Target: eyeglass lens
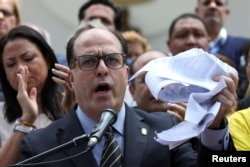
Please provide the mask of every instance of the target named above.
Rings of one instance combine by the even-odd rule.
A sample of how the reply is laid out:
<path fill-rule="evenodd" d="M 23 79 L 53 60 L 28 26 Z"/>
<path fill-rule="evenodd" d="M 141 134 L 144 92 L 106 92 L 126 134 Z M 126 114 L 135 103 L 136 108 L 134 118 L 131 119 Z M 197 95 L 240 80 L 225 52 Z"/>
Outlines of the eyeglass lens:
<path fill-rule="evenodd" d="M 115 69 L 121 68 L 124 64 L 124 61 L 123 54 L 115 53 L 116 54 L 103 55 L 105 56 L 88 55 L 80 56 L 78 62 L 79 60 L 79 65 L 82 71 L 83 70 L 91 70 L 95 69 L 98 65 L 101 59 L 103 59 L 105 64 L 108 68 Z"/>

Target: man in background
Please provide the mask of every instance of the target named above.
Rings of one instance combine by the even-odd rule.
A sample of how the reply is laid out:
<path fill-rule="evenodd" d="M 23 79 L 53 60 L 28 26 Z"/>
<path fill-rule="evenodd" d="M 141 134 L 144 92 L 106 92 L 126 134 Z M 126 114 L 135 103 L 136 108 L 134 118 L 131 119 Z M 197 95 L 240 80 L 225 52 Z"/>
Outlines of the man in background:
<path fill-rule="evenodd" d="M 202 18 L 206 24 L 211 41 L 209 47 L 209 52 L 213 54 L 220 54 L 226 56 L 234 62 L 236 70 L 239 72 L 239 82 L 237 90 L 238 99 L 243 99 L 244 95 L 247 88 L 246 85 L 247 80 L 244 67 L 245 65 L 244 61 L 242 61 L 243 56 L 244 48 L 249 39 L 244 37 L 233 36 L 229 35 L 225 27 L 224 28 L 224 23 L 226 19 L 230 14 L 230 10 L 228 7 L 229 0 L 198 0 L 197 7 L 196 5 L 195 10 L 196 14 Z"/>
<path fill-rule="evenodd" d="M 81 21 L 85 21 L 98 20 L 108 28 L 108 29 L 113 30 L 120 30 L 121 28 L 121 12 L 120 8 L 119 8 L 112 3 L 112 1 L 106 0 L 89 0 L 80 7 L 78 14 L 78 18 L 79 24 Z"/>
<path fill-rule="evenodd" d="M 226 19 L 229 15 L 230 14 L 230 10 L 228 7 L 228 0 L 198 0 L 198 3 L 195 9 L 196 14 L 203 19 L 206 24 L 208 31 L 208 33 L 211 39 L 209 50 L 210 53 L 214 54 L 218 53 L 226 56 L 232 60 L 234 61 L 237 70 L 239 70 L 240 65 L 241 67 L 240 59 L 243 53 L 243 49 L 246 43 L 249 39 L 242 37 L 238 37 L 229 35 L 225 27 L 224 28 L 224 23 Z"/>
<path fill-rule="evenodd" d="M 131 82 L 129 86 L 129 89 L 131 94 L 137 105 L 136 107 L 143 110 L 147 112 L 159 112 L 159 111 L 163 112 L 167 112 L 172 114 L 176 116 L 177 120 L 180 122 L 184 120 L 185 112 L 186 108 L 186 104 L 182 103 L 183 104 L 174 104 L 165 102 L 154 98 L 145 82 L 145 77 L 146 73 L 142 73 L 137 77 L 133 80 Z M 163 53 L 158 51 L 152 50 L 144 53 L 135 59 L 131 65 L 130 70 L 130 76 L 134 75 L 137 71 L 138 71 L 145 65 L 152 60 L 159 58 L 162 58 L 168 56 Z"/>

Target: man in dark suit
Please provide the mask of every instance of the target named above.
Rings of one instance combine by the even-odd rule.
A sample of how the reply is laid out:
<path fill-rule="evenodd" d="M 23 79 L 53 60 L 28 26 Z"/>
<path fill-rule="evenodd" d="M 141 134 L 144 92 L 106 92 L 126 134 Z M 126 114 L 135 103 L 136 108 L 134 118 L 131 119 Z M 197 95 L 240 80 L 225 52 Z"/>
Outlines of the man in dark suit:
<path fill-rule="evenodd" d="M 209 52 L 213 54 L 218 53 L 224 55 L 229 58 L 235 63 L 236 67 L 237 71 L 241 65 L 240 61 L 240 57 L 243 55 L 244 47 L 249 39 L 244 37 L 238 37 L 229 35 L 224 26 L 224 22 L 226 18 L 230 15 L 230 10 L 228 7 L 228 0 L 198 0 L 198 3 L 195 9 L 196 14 L 203 19 L 207 26 L 208 32 L 209 35 L 211 39 Z"/>
<path fill-rule="evenodd" d="M 77 105 L 71 113 L 60 120 L 54 122 L 45 129 L 37 130 L 29 134 L 23 139 L 22 146 L 22 159 L 26 159 L 72 140 L 74 138 L 84 134 L 90 134 L 94 126 L 98 123 L 102 111 L 106 108 L 113 108 L 117 113 L 117 120 L 112 126 L 115 138 L 119 145 L 119 149 L 122 154 L 123 166 L 128 167 L 136 167 L 141 166 L 145 167 L 178 166 L 196 166 L 197 157 L 197 153 L 193 151 L 191 143 L 187 142 L 170 151 L 168 146 L 157 143 L 154 138 L 156 133 L 170 128 L 177 124 L 175 117 L 163 112 L 148 113 L 141 110 L 128 107 L 124 102 L 124 97 L 127 84 L 128 74 L 128 68 L 125 63 L 127 52 L 127 46 L 125 40 L 119 32 L 112 32 L 102 28 L 94 28 L 88 23 L 81 26 L 70 39 L 67 45 L 67 59 L 71 69 L 69 76 L 75 95 Z M 220 92 L 213 100 L 218 101 L 222 103 L 219 113 L 209 128 L 214 128 L 203 132 L 201 139 L 201 146 L 198 154 L 201 156 L 198 160 L 205 163 L 204 158 L 211 161 L 211 156 L 206 156 L 211 147 L 215 150 L 224 150 L 228 149 L 228 140 L 227 125 L 225 120 L 225 116 L 232 105 L 236 103 L 235 85 L 235 81 L 228 77 L 224 77 L 227 87 Z M 103 147 L 105 143 L 104 138 L 90 151 L 70 159 L 47 164 L 42 166 L 80 166 L 100 166 Z M 75 147 L 59 152 L 59 153 L 41 160 L 43 162 L 61 159 L 76 155 L 86 150 L 87 143 L 83 143 L 81 146 Z M 238 79 L 232 76 L 236 80 Z"/>
<path fill-rule="evenodd" d="M 230 15 L 230 10 L 228 7 L 229 0 L 198 0 L 197 6 L 195 7 L 195 11 L 197 15 L 203 19 L 207 26 L 208 33 L 211 39 L 210 44 L 209 52 L 213 54 L 220 54 L 226 56 L 234 62 L 235 66 L 239 73 L 239 84 L 237 90 L 238 99 L 242 99 L 244 97 L 247 87 L 245 83 L 248 83 L 244 69 L 245 64 L 241 62 L 244 54 L 244 49 L 247 43 L 250 39 L 245 37 L 233 36 L 229 34 L 224 26 L 225 19 Z"/>

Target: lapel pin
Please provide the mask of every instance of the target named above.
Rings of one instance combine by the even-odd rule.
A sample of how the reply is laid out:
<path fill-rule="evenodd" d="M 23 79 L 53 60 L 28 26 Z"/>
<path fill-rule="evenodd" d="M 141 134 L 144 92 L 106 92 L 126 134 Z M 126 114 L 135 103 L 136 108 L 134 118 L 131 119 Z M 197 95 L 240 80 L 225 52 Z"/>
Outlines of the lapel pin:
<path fill-rule="evenodd" d="M 147 129 L 146 128 L 142 128 L 141 130 L 141 134 L 145 136 L 147 135 Z"/>

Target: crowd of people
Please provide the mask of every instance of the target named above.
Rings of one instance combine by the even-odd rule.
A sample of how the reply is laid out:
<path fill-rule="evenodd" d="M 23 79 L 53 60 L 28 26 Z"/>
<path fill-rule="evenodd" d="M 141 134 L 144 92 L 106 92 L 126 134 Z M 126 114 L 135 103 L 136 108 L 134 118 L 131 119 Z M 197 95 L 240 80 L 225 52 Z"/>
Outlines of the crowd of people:
<path fill-rule="evenodd" d="M 0 0 L 0 39 L 0 82 L 1 86 L 0 103 L 0 167 L 12 165 L 22 162 L 66 143 L 86 134 L 89 138 L 100 130 L 95 126 L 102 122 L 102 112 L 106 109 L 116 111 L 116 122 L 110 126 L 119 155 L 111 153 L 107 159 L 103 160 L 107 139 L 102 135 L 96 137 L 97 141 L 93 148 L 89 148 L 88 142 L 59 152 L 30 163 L 35 163 L 42 166 L 104 166 L 111 161 L 114 166 L 144 167 L 161 166 L 173 166 L 177 167 L 186 166 L 210 166 L 211 156 L 219 152 L 225 152 L 250 151 L 249 139 L 250 133 L 250 110 L 249 75 L 250 37 L 237 37 L 229 35 L 224 26 L 224 21 L 229 15 L 228 0 L 198 0 L 193 13 L 182 13 L 171 22 L 166 43 L 169 53 L 160 52 L 151 47 L 147 39 L 141 33 L 134 30 L 121 31 L 122 21 L 122 13 L 120 8 L 108 0 L 90 0 L 79 7 L 78 19 L 79 23 L 66 45 L 65 57 L 58 57 L 54 52 L 48 38 L 48 32 L 39 25 L 21 23 L 20 10 L 18 6 L 18 0 Z M 216 116 L 200 135 L 192 138 L 172 149 L 167 145 L 162 145 L 155 140 L 155 132 L 160 132 L 173 127 L 184 121 L 188 102 L 178 103 L 171 103 L 157 99 L 152 94 L 145 80 L 146 71 L 129 82 L 129 78 L 137 72 L 145 65 L 152 60 L 165 57 L 174 57 L 183 52 L 195 48 L 199 48 L 211 54 L 238 71 L 238 76 L 232 74 L 215 76 L 214 81 L 224 80 L 226 87 L 213 97 L 211 101 L 221 103 Z M 240 59 L 244 55 L 245 64 L 240 64 Z M 239 87 L 245 90 L 244 95 L 239 93 Z M 241 83 L 248 83 L 242 87 Z M 244 71 L 244 75 L 239 74 Z"/>

